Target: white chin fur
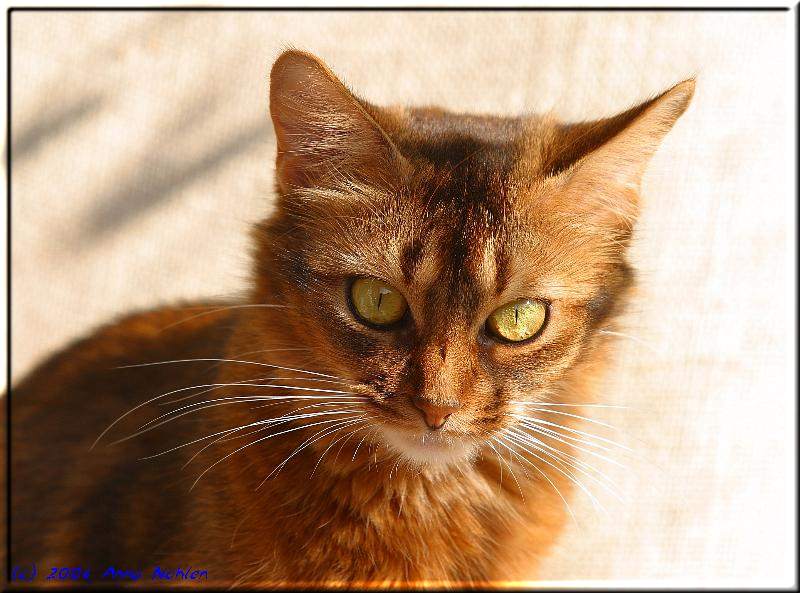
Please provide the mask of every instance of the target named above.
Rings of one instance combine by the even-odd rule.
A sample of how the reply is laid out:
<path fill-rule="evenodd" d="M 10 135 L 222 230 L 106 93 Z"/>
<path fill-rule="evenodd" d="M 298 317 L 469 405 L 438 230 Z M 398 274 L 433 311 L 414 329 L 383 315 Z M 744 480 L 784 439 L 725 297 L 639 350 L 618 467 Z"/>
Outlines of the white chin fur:
<path fill-rule="evenodd" d="M 445 431 L 427 432 L 414 432 L 389 426 L 382 426 L 381 431 L 384 442 L 395 452 L 408 462 L 419 466 L 440 467 L 466 461 L 475 455 L 476 447 L 465 439 L 452 435 Z"/>

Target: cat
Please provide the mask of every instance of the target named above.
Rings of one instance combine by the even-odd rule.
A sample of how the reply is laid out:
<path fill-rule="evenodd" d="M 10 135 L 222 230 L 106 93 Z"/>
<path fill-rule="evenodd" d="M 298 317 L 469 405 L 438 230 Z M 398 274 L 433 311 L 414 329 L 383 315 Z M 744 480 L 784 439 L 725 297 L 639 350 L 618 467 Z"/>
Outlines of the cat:
<path fill-rule="evenodd" d="M 568 499 L 585 468 L 575 456 L 580 442 L 596 442 L 588 431 L 576 432 L 592 381 L 601 375 L 611 350 L 608 335 L 629 297 L 635 276 L 625 257 L 640 203 L 639 188 L 646 164 L 695 93 L 692 78 L 612 118 L 567 124 L 545 116 L 502 117 L 453 113 L 439 108 L 378 107 L 354 95 L 315 55 L 290 49 L 279 56 L 270 74 L 270 112 L 277 139 L 275 212 L 253 228 L 252 285 L 244 301 L 191 303 L 128 315 L 51 357 L 11 389 L 11 560 L 14 566 L 77 567 L 79 578 L 98 582 L 109 567 L 119 571 L 115 582 L 146 584 L 190 567 L 216 586 L 464 586 L 533 578 L 569 517 Z"/>

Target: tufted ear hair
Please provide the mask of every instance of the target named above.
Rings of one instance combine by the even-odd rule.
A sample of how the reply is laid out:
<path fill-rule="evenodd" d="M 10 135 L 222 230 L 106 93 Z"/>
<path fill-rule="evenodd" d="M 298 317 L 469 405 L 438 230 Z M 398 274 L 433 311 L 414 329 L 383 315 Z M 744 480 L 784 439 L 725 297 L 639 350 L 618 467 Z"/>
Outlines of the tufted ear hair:
<path fill-rule="evenodd" d="M 270 111 L 277 138 L 277 158 L 276 162 L 278 186 L 281 191 L 323 184 L 332 177 L 384 178 L 399 166 L 401 156 L 387 135 L 370 115 L 362 102 L 315 56 L 301 51 L 290 50 L 283 53 L 273 65 L 270 78 Z"/>

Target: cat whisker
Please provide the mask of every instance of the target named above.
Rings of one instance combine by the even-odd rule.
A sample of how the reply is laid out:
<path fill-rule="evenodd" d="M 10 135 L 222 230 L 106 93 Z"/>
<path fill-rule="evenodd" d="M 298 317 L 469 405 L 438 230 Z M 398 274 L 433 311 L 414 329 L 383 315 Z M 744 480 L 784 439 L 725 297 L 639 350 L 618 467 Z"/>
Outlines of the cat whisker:
<path fill-rule="evenodd" d="M 324 413 L 286 414 L 278 417 L 267 419 L 261 422 L 248 424 L 228 431 L 224 431 L 219 437 L 208 443 L 189 458 L 182 468 L 183 469 L 189 465 L 196 457 L 215 444 L 222 442 L 227 442 L 247 437 L 268 430 L 274 429 L 274 427 L 292 422 L 296 420 L 304 420 L 329 415 L 325 411 Z M 260 426 L 254 430 L 234 436 L 229 436 L 232 432 L 236 432 L 251 427 L 256 424 Z"/>
<path fill-rule="evenodd" d="M 302 369 L 298 369 L 248 360 L 243 360 L 224 358 L 185 358 L 174 360 L 164 360 L 156 362 L 150 362 L 114 367 L 120 369 L 135 368 L 168 364 L 176 364 L 190 362 L 227 362 L 245 364 L 249 364 L 279 369 L 286 371 L 302 373 L 330 379 L 342 379 L 333 375 L 328 375 Z M 89 448 L 90 451 L 95 448 L 102 438 L 115 426 L 124 418 L 145 406 L 164 396 L 163 394 L 146 401 L 132 408 L 120 416 L 105 428 L 95 440 Z"/>
<path fill-rule="evenodd" d="M 338 459 L 338 458 L 347 442 L 358 432 L 361 430 L 368 429 L 370 425 L 367 425 L 356 429 L 349 432 L 349 436 L 344 440 L 337 451 L 333 461 L 334 467 Z"/>
<path fill-rule="evenodd" d="M 511 400 L 510 403 L 526 406 L 552 406 L 573 407 L 614 408 L 627 409 L 632 406 L 588 403 L 572 404 L 561 403 L 539 402 L 527 401 Z"/>
<path fill-rule="evenodd" d="M 357 455 L 359 449 L 363 443 L 365 439 L 370 435 L 367 432 L 356 447 L 354 451 L 353 455 L 350 462 L 354 462 Z"/>
<path fill-rule="evenodd" d="M 168 329 L 195 319 L 209 315 L 234 309 L 253 308 L 291 308 L 287 305 L 269 304 L 244 304 L 242 305 L 234 305 L 222 307 L 194 315 L 176 322 L 170 324 L 160 329 L 159 332 L 162 332 Z"/>
<path fill-rule="evenodd" d="M 616 490 L 616 484 L 605 474 L 593 466 L 565 452 L 550 446 L 538 439 L 521 431 L 515 433 L 520 441 L 526 442 L 539 451 L 567 467 L 573 468 L 598 484 L 622 502 L 626 502 Z M 587 472 L 583 467 L 587 467 L 603 478 L 603 480 Z"/>
<path fill-rule="evenodd" d="M 273 475 L 277 476 L 286 463 L 301 451 L 315 442 L 346 423 L 353 419 L 344 419 L 338 421 L 338 424 L 334 424 L 333 426 L 324 428 L 305 440 L 302 444 L 292 451 L 289 456 L 285 459 L 268 474 L 256 488 L 256 490 L 260 489 Z"/>
<path fill-rule="evenodd" d="M 551 486 L 562 501 L 574 523 L 580 528 L 581 528 L 574 513 L 561 492 L 547 474 L 532 462 L 518 453 L 514 447 L 513 443 L 506 444 L 504 439 L 498 435 L 493 437 L 498 443 L 506 448 L 514 455 L 522 461 L 527 463 L 533 467 Z"/>
<path fill-rule="evenodd" d="M 262 366 L 270 368 L 274 368 L 287 371 L 296 372 L 334 379 L 341 379 L 341 377 L 322 373 L 289 367 L 254 361 L 236 359 L 216 358 L 196 358 L 192 359 L 180 359 L 125 365 L 113 367 L 117 369 L 135 368 L 171 364 L 198 362 L 224 362 Z"/>
<path fill-rule="evenodd" d="M 607 511 L 586 486 L 579 480 L 569 470 L 564 470 L 543 458 L 533 451 L 531 451 L 525 443 L 519 441 L 513 434 L 506 432 L 506 436 L 517 444 L 520 448 L 546 464 L 550 466 L 576 484 L 580 489 L 586 493 L 595 508 L 600 508 L 603 512 L 607 514 Z"/>
<path fill-rule="evenodd" d="M 657 354 L 663 354 L 663 348 L 658 348 L 654 346 L 650 343 L 645 340 L 622 332 L 607 330 L 598 330 L 597 333 L 607 335 L 626 338 L 644 346 L 653 352 Z"/>
<path fill-rule="evenodd" d="M 333 440 L 323 452 L 320 456 L 315 465 L 309 477 L 312 478 L 326 453 L 342 438 L 347 435 L 343 435 L 343 436 Z M 335 431 L 337 433 L 346 428 L 359 423 L 363 422 L 367 422 L 370 418 L 361 418 L 354 421 L 346 425 L 339 428 Z"/>
<path fill-rule="evenodd" d="M 236 359 L 204 358 L 198 359 L 181 359 L 148 363 L 142 363 L 131 365 L 124 365 L 116 368 L 120 369 L 125 368 L 135 368 L 159 365 L 204 361 L 217 361 L 256 365 L 296 372 L 335 379 L 342 379 L 338 377 L 310 371 L 251 361 L 244 361 Z M 109 430 L 130 414 L 143 407 L 164 396 L 164 393 L 137 405 L 120 416 L 116 419 L 107 427 L 101 433 L 89 448 L 92 451 L 97 444 Z"/>
<path fill-rule="evenodd" d="M 585 416 L 543 408 L 534 407 L 530 409 L 535 412 L 541 412 L 561 415 L 580 419 L 591 423 L 600 425 L 613 430 L 619 430 L 612 425 Z"/>
<path fill-rule="evenodd" d="M 527 424 L 523 422 L 521 426 L 534 431 L 542 435 L 560 442 L 564 444 L 620 467 L 627 469 L 627 467 L 618 461 L 611 459 L 594 450 L 586 449 L 570 441 L 574 441 L 591 446 L 597 447 L 604 451 L 612 451 L 609 449 L 590 442 L 567 435 L 535 425 Z"/>
<path fill-rule="evenodd" d="M 231 431 L 223 431 L 223 434 L 200 449 L 184 464 L 183 468 L 189 465 L 198 455 L 215 444 L 221 442 L 227 442 L 238 439 L 245 438 L 266 430 L 270 430 L 279 425 L 284 424 L 298 420 L 304 420 L 317 417 L 329 415 L 329 412 L 298 414 L 302 410 L 323 405 L 325 404 L 314 404 L 296 409 L 280 416 L 249 424 L 233 429 L 234 432 L 248 428 L 254 425 L 259 425 L 259 427 L 249 432 L 234 436 L 228 436 Z M 352 409 L 345 411 L 336 413 L 351 413 Z"/>
<path fill-rule="evenodd" d="M 500 476 L 499 487 L 502 488 L 502 465 L 505 464 L 512 476 L 519 490 L 523 503 L 525 499 L 524 493 L 512 469 L 509 464 L 505 461 L 497 450 L 494 446 L 491 441 L 486 441 L 496 454 L 499 461 L 501 462 L 499 467 L 501 472 Z"/>
<path fill-rule="evenodd" d="M 201 473 L 192 485 L 190 491 L 193 489 L 203 476 L 220 463 L 241 451 L 260 442 L 285 434 L 310 427 L 333 422 L 343 422 L 339 419 L 335 419 L 331 420 L 323 420 L 309 424 L 305 424 L 262 437 L 250 443 L 239 448 L 223 457 L 214 463 Z M 341 411 L 337 413 L 358 412 L 360 410 L 351 410 L 349 411 Z M 322 416 L 324 413 L 320 413 Z M 334 413 L 338 412 L 330 412 Z"/>
<path fill-rule="evenodd" d="M 223 436 L 255 426 L 265 426 L 270 427 L 274 424 L 279 424 L 296 419 L 287 417 L 277 423 L 274 419 L 267 419 L 255 421 L 238 427 L 223 430 L 193 440 L 149 456 L 141 458 L 143 460 L 155 458 L 172 452 L 221 435 Z M 323 412 L 317 414 L 321 416 L 337 414 L 350 413 L 350 409 L 345 411 Z M 302 418 L 306 418 L 305 414 Z"/>
<path fill-rule="evenodd" d="M 168 405 L 171 403 L 178 403 L 187 399 L 201 395 L 222 387 L 249 387 L 256 388 L 307 392 L 329 394 L 327 397 L 351 397 L 351 396 L 363 398 L 365 396 L 352 392 L 346 391 L 289 385 L 282 385 L 267 383 L 256 383 L 237 382 L 233 383 L 221 383 L 198 385 L 169 392 L 165 395 L 189 389 L 203 387 L 211 387 L 211 388 L 184 398 L 181 398 L 160 404 L 158 405 Z"/>
<path fill-rule="evenodd" d="M 567 427 L 563 425 L 543 420 L 538 418 L 517 414 L 512 414 L 510 415 L 521 420 L 524 422 L 555 427 L 568 432 L 581 435 L 593 439 L 618 447 L 627 451 L 632 451 L 630 448 L 622 444 L 606 438 L 590 433 L 576 429 Z M 585 444 L 606 450 L 611 450 L 594 443 L 585 440 Z"/>
<path fill-rule="evenodd" d="M 134 434 L 111 443 L 111 446 L 150 431 L 185 415 L 218 406 L 224 405 L 257 401 L 287 401 L 324 400 L 329 401 L 334 398 L 338 398 L 343 403 L 354 403 L 368 400 L 362 396 L 346 396 L 276 395 L 272 396 L 262 395 L 249 395 L 247 396 L 236 396 L 217 398 L 185 405 L 160 416 L 140 426 Z M 172 415 L 183 410 L 187 410 L 173 416 Z"/>
<path fill-rule="evenodd" d="M 224 386 L 230 386 L 237 385 L 246 386 L 253 385 L 258 386 L 263 384 L 257 382 L 266 380 L 273 381 L 285 380 L 300 381 L 310 381 L 332 383 L 336 384 L 347 385 L 347 383 L 340 381 L 324 379 L 320 379 L 312 377 L 271 377 L 268 375 L 264 375 L 255 379 L 245 380 L 235 383 L 209 384 L 204 384 L 181 388 L 161 395 L 163 396 L 168 395 L 182 391 L 204 387 L 210 387 L 209 389 L 205 389 L 196 393 L 166 402 L 160 402 L 158 406 L 165 406 L 180 402 L 219 389 Z"/>
<path fill-rule="evenodd" d="M 516 427 L 509 427 L 509 430 L 513 430 L 519 435 L 527 439 L 532 443 L 551 451 L 560 458 L 565 458 L 570 461 L 565 461 L 565 463 L 571 462 L 588 468 L 596 472 L 608 480 L 613 484 L 613 482 L 599 470 L 587 462 L 580 459 L 576 456 L 560 449 L 559 447 L 550 445 L 522 428 Z M 565 441 L 559 441 L 570 447 L 580 449 Z M 550 435 L 542 435 L 551 438 L 555 438 Z M 588 453 L 594 452 L 579 449 Z M 542 434 L 537 431 L 533 431 L 540 435 Z M 617 464 L 626 469 L 623 465 Z M 605 460 L 609 462 L 614 460 Z"/>

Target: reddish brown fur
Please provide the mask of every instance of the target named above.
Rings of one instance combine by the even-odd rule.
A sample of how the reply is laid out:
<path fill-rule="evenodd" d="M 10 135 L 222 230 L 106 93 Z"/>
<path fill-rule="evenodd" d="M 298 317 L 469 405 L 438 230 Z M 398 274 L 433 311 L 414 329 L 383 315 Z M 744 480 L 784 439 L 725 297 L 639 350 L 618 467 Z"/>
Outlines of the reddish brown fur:
<path fill-rule="evenodd" d="M 608 120 L 570 125 L 534 117 L 507 118 L 460 115 L 437 109 L 381 109 L 355 98 L 314 56 L 287 51 L 272 68 L 271 109 L 278 139 L 277 212 L 255 229 L 254 283 L 247 304 L 279 304 L 273 308 L 172 308 L 135 315 L 102 330 L 50 359 L 13 389 L 12 554 L 15 563 L 139 567 L 187 565 L 207 568 L 215 585 L 296 586 L 307 584 L 390 585 L 473 584 L 535 578 L 537 560 L 549 550 L 565 519 L 565 507 L 554 488 L 567 495 L 571 481 L 554 471 L 540 471 L 510 456 L 503 462 L 485 442 L 513 423 L 514 400 L 576 403 L 592 397 L 587 385 L 602 369 L 607 345 L 598 329 L 611 326 L 632 281 L 624 256 L 638 204 L 638 184 L 646 162 L 691 97 L 694 83 L 686 81 L 656 98 Z M 370 421 L 324 435 L 322 424 L 268 439 L 231 455 L 190 487 L 203 470 L 255 437 L 217 442 L 181 468 L 206 441 L 147 461 L 136 460 L 225 429 L 284 414 L 310 403 L 281 401 L 267 407 L 227 403 L 190 414 L 115 446 L 107 445 L 170 408 L 148 405 L 125 417 L 90 451 L 94 439 L 122 413 L 157 394 L 197 384 L 231 384 L 263 377 L 297 387 L 341 385 L 305 381 L 301 373 L 248 364 L 204 361 L 118 369 L 121 365 L 192 358 L 244 360 L 334 375 L 364 399 L 347 407 L 369 414 Z M 388 425 L 424 431 L 421 413 L 411 403 L 412 396 L 459 407 L 443 430 L 479 442 L 481 455 L 436 469 L 399 457 L 377 431 Z M 378 331 L 356 321 L 346 300 L 350 279 L 375 275 L 400 290 L 409 302 L 409 314 L 397 328 Z M 520 296 L 548 302 L 548 321 L 539 338 L 522 345 L 502 344 L 487 334 L 483 324 L 493 309 Z M 174 406 L 214 397 L 264 395 L 263 387 L 224 387 Z M 319 439 L 273 472 L 307 438 Z"/>

